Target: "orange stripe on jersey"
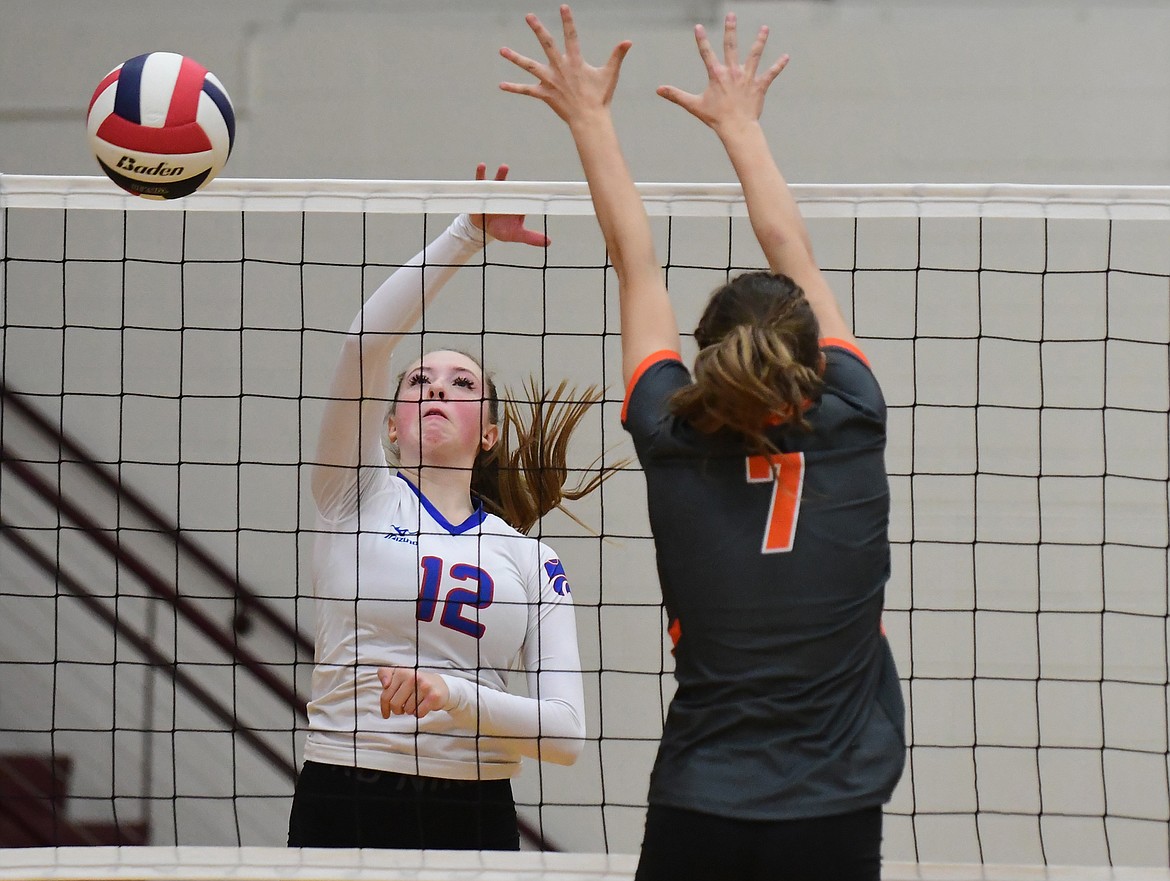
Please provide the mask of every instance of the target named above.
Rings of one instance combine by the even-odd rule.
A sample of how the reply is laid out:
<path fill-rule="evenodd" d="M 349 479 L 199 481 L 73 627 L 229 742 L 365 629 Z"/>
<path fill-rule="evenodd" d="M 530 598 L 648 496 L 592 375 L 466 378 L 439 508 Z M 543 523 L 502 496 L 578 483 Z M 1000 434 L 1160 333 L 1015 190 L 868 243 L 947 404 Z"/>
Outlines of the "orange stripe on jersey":
<path fill-rule="evenodd" d="M 668 632 L 671 638 L 673 645 L 676 647 L 681 637 L 681 622 L 676 618 L 670 621 L 668 627 Z"/>
<path fill-rule="evenodd" d="M 856 344 L 837 338 L 822 338 L 819 342 L 821 348 L 830 347 L 835 347 L 844 349 L 850 352 L 860 359 L 867 367 L 871 366 L 869 360 Z"/>
<path fill-rule="evenodd" d="M 659 350 L 645 357 L 634 372 L 627 386 L 620 417 L 621 422 L 625 423 L 631 393 L 641 376 L 652 366 L 660 361 L 667 360 L 681 361 L 681 355 L 673 350 Z"/>

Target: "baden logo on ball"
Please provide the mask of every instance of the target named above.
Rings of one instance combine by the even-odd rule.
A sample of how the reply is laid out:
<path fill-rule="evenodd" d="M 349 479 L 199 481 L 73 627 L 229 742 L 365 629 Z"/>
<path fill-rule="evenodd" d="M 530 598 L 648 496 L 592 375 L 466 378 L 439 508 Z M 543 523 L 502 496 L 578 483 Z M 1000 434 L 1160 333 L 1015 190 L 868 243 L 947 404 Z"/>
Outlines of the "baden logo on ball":
<path fill-rule="evenodd" d="M 107 74 L 97 86 L 88 108 L 87 125 L 90 146 L 102 170 L 119 186 L 134 195 L 156 199 L 172 199 L 190 195 L 214 178 L 224 167 L 232 149 L 235 132 L 235 112 L 228 93 L 216 76 L 193 59 L 171 52 L 151 52 L 131 58 Z"/>

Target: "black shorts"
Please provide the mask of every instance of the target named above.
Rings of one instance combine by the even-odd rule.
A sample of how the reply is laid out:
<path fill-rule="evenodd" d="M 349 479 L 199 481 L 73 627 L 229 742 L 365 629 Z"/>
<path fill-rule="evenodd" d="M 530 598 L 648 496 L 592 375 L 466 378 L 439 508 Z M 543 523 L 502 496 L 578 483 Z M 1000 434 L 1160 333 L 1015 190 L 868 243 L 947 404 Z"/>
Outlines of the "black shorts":
<path fill-rule="evenodd" d="M 424 777 L 305 761 L 296 784 L 290 816 L 288 843 L 290 847 L 352 847 L 408 849 L 519 850 L 519 830 L 510 780 L 458 780 Z"/>
<path fill-rule="evenodd" d="M 647 815 L 646 829 L 635 881 L 838 881 L 880 881 L 882 810 L 880 806 L 838 816 L 782 821 L 735 820 L 681 809 L 650 805 Z"/>

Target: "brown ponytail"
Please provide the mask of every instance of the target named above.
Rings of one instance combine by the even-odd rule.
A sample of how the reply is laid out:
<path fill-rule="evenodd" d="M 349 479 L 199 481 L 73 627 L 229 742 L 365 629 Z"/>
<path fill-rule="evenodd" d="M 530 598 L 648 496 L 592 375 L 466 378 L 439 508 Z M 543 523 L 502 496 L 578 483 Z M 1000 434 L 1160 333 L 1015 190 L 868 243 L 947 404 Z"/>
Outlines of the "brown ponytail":
<path fill-rule="evenodd" d="M 522 533 L 527 533 L 542 516 L 557 507 L 580 523 L 563 505 L 564 501 L 583 498 L 598 487 L 616 468 L 590 469 L 571 490 L 565 486 L 569 476 L 567 456 L 571 434 L 589 408 L 601 398 L 601 389 L 591 385 L 580 395 L 563 381 L 550 393 L 547 389 L 539 390 L 535 380 L 530 378 L 526 385 L 526 407 L 509 396 L 504 403 L 499 442 L 489 451 L 480 453 L 473 468 L 471 489 L 491 512 L 496 514 Z M 494 383 L 488 383 L 489 394 L 495 397 Z"/>
<path fill-rule="evenodd" d="M 702 432 L 710 434 L 727 428 L 745 437 L 752 447 L 763 452 L 772 449 L 766 429 L 779 422 L 810 429 L 803 412 L 821 391 L 819 333 L 816 319 L 800 288 L 787 276 L 765 272 L 751 272 L 742 274 L 714 292 L 694 334 L 701 348 L 694 365 L 694 383 L 676 392 L 671 402 L 673 412 Z"/>

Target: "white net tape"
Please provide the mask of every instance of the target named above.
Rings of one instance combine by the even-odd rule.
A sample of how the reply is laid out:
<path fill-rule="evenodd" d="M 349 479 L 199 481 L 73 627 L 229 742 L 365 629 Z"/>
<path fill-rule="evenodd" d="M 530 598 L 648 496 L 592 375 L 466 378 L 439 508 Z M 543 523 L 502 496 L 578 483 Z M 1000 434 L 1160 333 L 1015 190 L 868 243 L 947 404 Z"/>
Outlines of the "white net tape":
<path fill-rule="evenodd" d="M 151 201 L 128 195 L 103 177 L 58 177 L 0 174 L 0 206 L 19 208 L 74 208 L 163 211 L 229 211 L 233 210 L 389 213 L 456 213 L 473 210 L 562 215 L 593 213 L 587 186 L 580 182 L 493 182 L 240 179 L 217 179 L 192 196 L 171 201 Z M 1145 187 L 940 184 L 797 185 L 791 187 L 806 217 L 1000 217 L 1157 220 L 1170 219 L 1170 187 Z M 638 184 L 644 202 L 651 216 L 746 216 L 739 185 L 666 183 Z"/>

